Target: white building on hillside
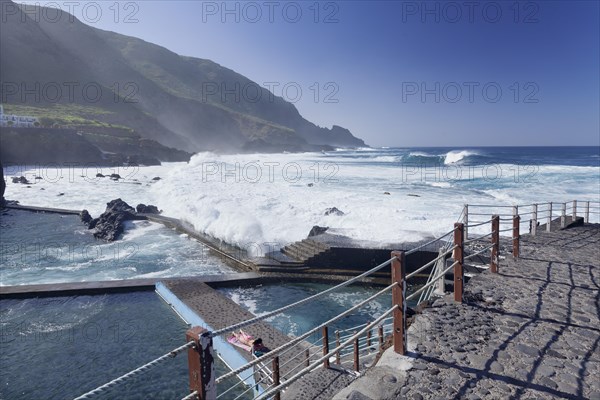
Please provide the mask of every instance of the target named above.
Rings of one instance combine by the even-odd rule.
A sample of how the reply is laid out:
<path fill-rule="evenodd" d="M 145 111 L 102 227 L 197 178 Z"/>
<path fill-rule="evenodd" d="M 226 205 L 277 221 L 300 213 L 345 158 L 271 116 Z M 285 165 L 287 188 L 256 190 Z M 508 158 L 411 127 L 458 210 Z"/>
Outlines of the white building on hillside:
<path fill-rule="evenodd" d="M 5 114 L 4 113 L 3 107 L 0 103 L 0 127 L 34 127 L 38 120 L 36 117 Z"/>

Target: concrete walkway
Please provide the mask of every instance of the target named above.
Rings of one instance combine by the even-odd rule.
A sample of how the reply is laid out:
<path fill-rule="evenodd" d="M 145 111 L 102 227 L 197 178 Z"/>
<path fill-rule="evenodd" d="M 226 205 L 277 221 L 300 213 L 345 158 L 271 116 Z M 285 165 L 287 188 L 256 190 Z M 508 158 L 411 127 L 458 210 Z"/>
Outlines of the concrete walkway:
<path fill-rule="evenodd" d="M 333 399 L 556 399 L 600 399 L 600 225 L 586 225 L 561 231 L 521 237 L 521 258 L 514 260 L 509 256 L 501 262 L 499 274 L 492 274 L 487 271 L 469 281 L 465 289 L 465 304 L 455 304 L 450 297 L 439 299 L 418 318 L 408 331 L 410 357 L 399 357 L 388 348 L 379 364 L 336 395 Z"/>

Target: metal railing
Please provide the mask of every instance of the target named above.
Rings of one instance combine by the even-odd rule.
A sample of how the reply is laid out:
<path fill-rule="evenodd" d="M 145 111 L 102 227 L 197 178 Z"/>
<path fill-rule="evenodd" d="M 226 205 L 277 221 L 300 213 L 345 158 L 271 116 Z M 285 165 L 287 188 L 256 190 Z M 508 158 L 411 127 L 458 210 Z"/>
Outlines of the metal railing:
<path fill-rule="evenodd" d="M 485 225 L 487 221 L 476 220 L 483 216 L 499 215 L 501 219 L 502 232 L 508 232 L 504 227 L 511 222 L 514 216 L 520 216 L 520 231 L 527 231 L 535 236 L 539 231 L 538 226 L 543 223 L 547 232 L 555 229 L 552 222 L 557 222 L 560 228 L 566 227 L 569 216 L 573 222 L 577 217 L 583 217 L 585 223 L 600 223 L 600 201 L 592 200 L 574 200 L 565 202 L 551 202 L 527 204 L 505 205 L 481 204 L 465 204 L 462 211 L 462 221 L 465 225 L 465 238 L 469 240 L 471 227 L 475 233 L 479 233 L 478 226 Z"/>
<path fill-rule="evenodd" d="M 384 336 L 393 334 L 395 351 L 403 355 L 406 351 L 406 340 L 405 336 L 406 316 L 405 304 L 410 300 L 416 300 L 418 296 L 422 296 L 451 270 L 455 272 L 455 299 L 462 302 L 462 268 L 463 224 L 457 223 L 452 231 L 405 252 L 392 252 L 390 259 L 359 276 L 302 300 L 280 308 L 262 316 L 253 318 L 213 332 L 204 331 L 198 334 L 198 340 L 204 337 L 210 340 L 216 336 L 226 334 L 272 317 L 297 306 L 309 303 L 327 294 L 356 282 L 389 265 L 392 270 L 392 280 L 391 284 L 357 304 L 323 323 L 292 339 L 288 342 L 251 361 L 216 378 L 209 376 L 199 389 L 190 384 L 191 389 L 198 393 L 199 399 L 213 399 L 211 389 L 228 378 L 238 376 L 245 371 L 257 366 L 270 377 L 264 376 L 253 385 L 260 385 L 264 391 L 258 394 L 258 399 L 265 399 L 271 397 L 278 399 L 282 391 L 307 374 L 319 368 L 330 368 L 333 362 L 339 368 L 347 368 L 360 373 L 360 358 L 371 357 L 383 350 Z M 360 326 L 335 331 L 335 339 L 329 336 L 329 326 L 388 292 L 392 292 L 392 307 L 372 321 Z M 404 272 L 406 255 L 414 253 L 437 242 L 444 244 L 437 257 L 408 274 Z M 429 281 L 407 297 L 406 291 L 409 281 L 426 269 L 445 261 L 451 255 L 457 259 L 449 266 L 429 276 Z M 307 347 L 305 339 L 319 332 L 321 333 L 321 347 L 315 341 Z M 294 356 L 280 364 L 281 358 L 287 352 L 293 352 Z M 377 330 L 378 344 L 374 346 L 373 331 Z M 295 362 L 296 364 L 284 371 L 282 367 Z M 268 361 L 272 361 L 272 369 L 267 368 Z M 254 387 L 249 387 L 243 394 L 252 391 Z M 198 352 L 194 357 L 202 358 L 202 353 Z M 452 234 L 454 240 L 445 240 Z M 231 388 L 215 397 L 220 397 Z M 320 348 L 322 356 L 315 350 Z M 195 364 L 201 365 L 202 361 Z"/>

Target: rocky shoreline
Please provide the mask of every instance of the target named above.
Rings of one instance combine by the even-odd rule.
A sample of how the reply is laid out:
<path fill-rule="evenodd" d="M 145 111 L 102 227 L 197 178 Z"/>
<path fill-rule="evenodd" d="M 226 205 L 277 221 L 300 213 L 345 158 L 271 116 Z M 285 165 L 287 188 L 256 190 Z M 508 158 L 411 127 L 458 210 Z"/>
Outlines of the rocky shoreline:
<path fill-rule="evenodd" d="M 161 165 L 161 161 L 169 162 L 176 161 L 189 161 L 192 154 L 177 149 L 166 147 L 155 141 L 143 138 L 137 133 L 115 128 L 108 128 L 92 130 L 88 128 L 77 129 L 73 128 L 10 128 L 2 127 L 0 131 L 0 158 L 6 165 L 28 165 L 35 164 L 39 165 L 54 164 L 71 165 L 76 164 L 100 166 L 128 165 L 132 166 L 147 165 Z"/>

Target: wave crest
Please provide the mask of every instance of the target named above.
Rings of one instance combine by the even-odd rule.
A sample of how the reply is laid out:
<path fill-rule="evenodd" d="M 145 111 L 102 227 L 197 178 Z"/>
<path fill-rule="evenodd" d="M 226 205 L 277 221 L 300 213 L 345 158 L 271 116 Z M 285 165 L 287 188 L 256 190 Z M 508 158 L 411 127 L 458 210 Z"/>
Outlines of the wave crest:
<path fill-rule="evenodd" d="M 476 156 L 480 155 L 476 152 L 468 150 L 454 150 L 450 151 L 445 155 L 444 162 L 445 165 L 454 164 L 458 163 L 462 161 L 466 158 L 472 156 Z"/>

